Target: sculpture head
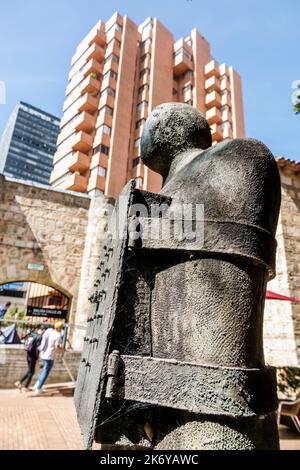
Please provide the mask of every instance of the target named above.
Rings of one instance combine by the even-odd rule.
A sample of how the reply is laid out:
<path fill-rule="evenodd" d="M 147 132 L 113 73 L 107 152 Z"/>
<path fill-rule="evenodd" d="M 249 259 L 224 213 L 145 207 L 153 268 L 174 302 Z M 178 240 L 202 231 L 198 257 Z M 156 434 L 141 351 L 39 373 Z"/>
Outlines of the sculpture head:
<path fill-rule="evenodd" d="M 141 138 L 141 151 L 143 163 L 152 170 L 160 174 L 165 178 L 168 174 L 172 162 L 177 155 L 190 149 L 199 149 L 203 150 L 209 148 L 212 144 L 212 139 L 209 125 L 204 116 L 195 108 L 189 105 L 181 103 L 164 103 L 155 108 L 146 121 Z"/>

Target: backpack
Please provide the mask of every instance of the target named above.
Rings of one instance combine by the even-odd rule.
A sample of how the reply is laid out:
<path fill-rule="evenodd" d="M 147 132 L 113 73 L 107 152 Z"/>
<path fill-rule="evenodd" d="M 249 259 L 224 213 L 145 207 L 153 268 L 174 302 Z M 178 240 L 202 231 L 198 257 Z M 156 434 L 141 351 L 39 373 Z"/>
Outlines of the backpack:
<path fill-rule="evenodd" d="M 37 339 L 38 335 L 33 333 L 28 336 L 25 341 L 25 351 L 31 353 L 36 349 L 37 345 Z"/>

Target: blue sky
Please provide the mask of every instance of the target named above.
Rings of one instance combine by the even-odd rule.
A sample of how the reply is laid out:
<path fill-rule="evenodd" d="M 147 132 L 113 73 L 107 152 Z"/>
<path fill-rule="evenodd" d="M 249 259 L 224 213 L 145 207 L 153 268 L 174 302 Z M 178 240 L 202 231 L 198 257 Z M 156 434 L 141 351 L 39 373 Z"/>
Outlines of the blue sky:
<path fill-rule="evenodd" d="M 61 115 L 70 60 L 77 45 L 99 18 L 106 20 L 117 10 L 122 14 L 127 14 L 135 23 L 140 23 L 148 16 L 154 16 L 160 19 L 176 38 L 186 35 L 195 26 L 211 43 L 213 57 L 235 67 L 242 77 L 247 136 L 263 140 L 275 155 L 281 155 L 300 161 L 299 131 L 300 127 L 300 115 L 295 116 L 292 109 L 292 82 L 300 78 L 300 30 L 299 26 L 300 0 L 166 0 L 139 1 L 97 0 L 12 0 L 1 2 L 0 19 L 0 80 L 6 83 L 6 105 L 0 105 L 0 134 L 15 104 L 20 100 L 26 101 L 56 115 Z"/>

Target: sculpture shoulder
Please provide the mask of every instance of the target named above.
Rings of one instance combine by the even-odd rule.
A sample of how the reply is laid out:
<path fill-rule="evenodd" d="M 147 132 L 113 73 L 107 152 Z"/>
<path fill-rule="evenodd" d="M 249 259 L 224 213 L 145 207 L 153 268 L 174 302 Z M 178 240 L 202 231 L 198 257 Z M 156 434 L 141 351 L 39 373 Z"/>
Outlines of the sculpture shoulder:
<path fill-rule="evenodd" d="M 244 186 L 248 188 L 248 191 L 257 191 L 265 186 L 275 192 L 280 192 L 280 179 L 278 167 L 275 158 L 267 146 L 263 143 L 255 139 L 247 138 L 237 139 L 222 142 L 207 150 L 203 154 L 199 155 L 198 164 L 199 162 L 199 177 L 203 172 L 205 166 L 208 173 L 213 180 L 222 174 L 222 184 L 226 184 L 230 187 L 235 186 L 237 190 L 239 186 Z"/>
<path fill-rule="evenodd" d="M 229 141 L 224 141 L 202 152 L 175 177 L 162 191 L 166 194 L 188 202 L 202 202 L 205 206 L 206 218 L 219 218 L 249 223 L 263 227 L 270 232 L 275 233 L 281 197 L 280 178 L 277 163 L 268 147 L 256 139 L 236 139 Z"/>
<path fill-rule="evenodd" d="M 256 166 L 261 167 L 268 166 L 277 168 L 277 164 L 273 155 L 267 146 L 262 142 L 258 140 L 250 138 L 241 138 L 239 139 L 229 140 L 222 142 L 211 148 L 206 152 L 211 154 L 212 157 L 223 157 L 228 163 L 231 159 L 235 165 L 240 165 L 246 168 L 248 166 L 254 169 Z"/>

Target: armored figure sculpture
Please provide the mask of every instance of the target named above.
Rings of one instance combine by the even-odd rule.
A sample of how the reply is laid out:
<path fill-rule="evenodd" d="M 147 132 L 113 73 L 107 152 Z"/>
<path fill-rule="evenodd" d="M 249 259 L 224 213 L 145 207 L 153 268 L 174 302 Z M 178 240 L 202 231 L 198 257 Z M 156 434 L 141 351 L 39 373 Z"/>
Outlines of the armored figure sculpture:
<path fill-rule="evenodd" d="M 276 405 L 276 378 L 274 368 L 265 367 L 263 349 L 263 314 L 266 283 L 275 276 L 276 228 L 280 205 L 280 181 L 276 161 L 266 146 L 254 139 L 239 139 L 223 142 L 213 146 L 209 126 L 205 119 L 196 109 L 184 104 L 170 103 L 156 107 L 146 122 L 142 137 L 142 157 L 146 166 L 162 175 L 163 187 L 159 195 L 136 190 L 133 182 L 124 190 L 127 195 L 127 221 L 123 228 L 128 236 L 116 245 L 119 267 L 107 287 L 107 293 L 114 287 L 114 293 L 104 301 L 102 330 L 95 325 L 101 308 L 96 290 L 95 298 L 95 315 L 90 320 L 90 330 L 95 336 L 86 342 L 107 341 L 104 349 L 85 349 L 75 397 L 79 419 L 88 447 L 94 438 L 104 444 L 165 449 L 277 449 L 279 444 L 275 417 Z M 196 241 L 144 237 L 145 228 L 176 216 L 177 207 L 183 204 L 203 205 L 204 236 L 202 242 Z M 152 215 L 139 217 L 140 239 L 131 237 L 132 207 L 136 204 L 149 206 L 164 203 L 164 209 L 154 222 Z M 92 412 L 87 411 L 84 397 L 93 393 L 85 390 L 85 381 L 94 383 L 95 396 L 91 398 Z M 93 371 L 93 362 L 101 356 L 101 365 Z M 91 356 L 90 369 L 85 366 Z M 88 416 L 93 417 L 87 426 Z"/>

